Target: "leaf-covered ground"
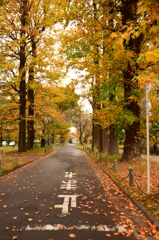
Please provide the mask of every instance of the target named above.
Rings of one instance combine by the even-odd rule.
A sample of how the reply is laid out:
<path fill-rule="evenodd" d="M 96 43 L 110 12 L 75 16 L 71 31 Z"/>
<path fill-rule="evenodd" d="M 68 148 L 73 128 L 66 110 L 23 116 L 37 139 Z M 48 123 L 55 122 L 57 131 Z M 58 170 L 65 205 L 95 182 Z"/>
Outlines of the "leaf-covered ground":
<path fill-rule="evenodd" d="M 135 160 L 128 162 L 122 162 L 120 161 L 121 157 L 121 155 L 117 155 L 108 157 L 108 166 L 105 166 L 105 156 L 102 156 L 102 161 L 100 160 L 99 153 L 97 157 L 96 157 L 92 154 L 89 151 L 89 155 L 103 167 L 106 171 L 108 173 L 123 187 L 124 187 L 126 191 L 130 193 L 134 198 L 145 206 L 150 214 L 152 214 L 158 221 L 159 219 L 159 156 L 151 157 L 150 166 L 150 197 L 147 193 L 147 162 L 146 158 L 142 158 L 141 160 Z M 127 177 L 129 173 L 129 168 L 132 167 L 133 169 L 134 179 L 135 177 L 136 183 L 134 180 L 133 186 L 129 186 L 129 177 Z M 118 170 L 116 174 L 114 171 L 114 162 L 115 158 L 117 160 L 117 164 Z"/>

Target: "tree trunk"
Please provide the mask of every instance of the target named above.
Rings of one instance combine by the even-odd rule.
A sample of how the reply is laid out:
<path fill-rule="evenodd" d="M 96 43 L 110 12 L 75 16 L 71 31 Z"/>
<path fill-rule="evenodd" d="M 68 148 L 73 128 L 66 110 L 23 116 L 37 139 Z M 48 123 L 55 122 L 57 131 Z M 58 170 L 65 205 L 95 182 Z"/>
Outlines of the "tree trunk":
<path fill-rule="evenodd" d="M 41 147 L 45 147 L 46 142 L 44 138 L 42 138 L 41 141 Z"/>
<path fill-rule="evenodd" d="M 20 37 L 21 39 L 19 56 L 20 56 L 19 74 L 20 78 L 19 91 L 19 95 L 20 101 L 19 99 L 20 104 L 19 113 L 19 132 L 18 151 L 21 152 L 25 152 L 26 150 L 26 84 L 25 80 L 26 76 L 25 69 L 26 59 L 26 55 L 25 51 L 26 43 L 25 35 L 26 19 L 27 14 L 26 10 L 27 0 L 21 0 L 21 13 L 22 11 L 21 20 L 21 30 Z"/>
<path fill-rule="evenodd" d="M 29 104 L 28 115 L 27 129 L 28 133 L 27 145 L 27 149 L 29 150 L 33 149 L 34 141 L 35 137 L 34 122 L 34 91 L 31 86 L 34 81 L 34 69 L 36 54 L 36 44 L 33 36 L 32 39 L 32 47 L 33 59 L 31 63 L 30 62 L 29 71 L 28 91 L 28 100 Z"/>
<path fill-rule="evenodd" d="M 138 74 L 137 70 L 138 70 L 137 58 L 138 58 L 140 53 L 143 39 L 144 36 L 141 32 L 140 35 L 134 38 L 131 33 L 129 43 L 124 42 L 124 47 L 126 51 L 130 51 L 133 52 L 133 58 L 129 61 L 128 61 L 126 70 L 123 71 L 124 82 L 125 102 L 126 102 L 125 107 L 128 111 L 132 112 L 134 116 L 136 119 L 131 126 L 128 126 L 128 129 L 125 130 L 125 135 L 126 135 L 124 144 L 124 148 L 123 152 L 122 161 L 128 161 L 134 158 L 139 158 L 141 157 L 140 148 L 140 127 L 139 116 L 140 110 L 138 102 L 135 100 L 130 100 L 130 97 L 133 97 L 132 89 L 139 89 L 137 78 Z M 136 13 L 138 0 L 127 0 L 129 1 L 122 0 L 121 9 L 122 18 L 122 22 L 123 26 L 127 24 L 127 22 L 130 22 L 136 24 L 137 20 L 138 20 L 138 16 Z M 136 80 L 134 80 L 134 77 L 136 77 Z"/>
<path fill-rule="evenodd" d="M 103 146 L 102 141 L 102 126 L 98 125 L 98 151 L 101 152 L 103 151 L 103 147 L 102 149 Z"/>
<path fill-rule="evenodd" d="M 3 138 L 2 125 L 2 121 L 1 123 L 1 133 L 0 142 L 0 146 L 2 146 Z"/>
<path fill-rule="evenodd" d="M 33 148 L 35 136 L 34 127 L 34 92 L 30 87 L 28 90 L 28 96 L 29 106 L 28 113 L 27 130 L 28 134 L 27 145 L 27 149 L 30 150 Z M 32 68 L 33 67 L 30 67 L 29 76 L 29 84 L 32 83 L 33 79 L 33 75 L 31 75 L 35 73 L 34 72 Z"/>
<path fill-rule="evenodd" d="M 102 151 L 109 153 L 108 152 L 108 135 L 106 135 L 106 129 L 102 129 Z"/>
<path fill-rule="evenodd" d="M 94 126 L 94 146 L 98 145 L 98 127 L 95 123 Z"/>
<path fill-rule="evenodd" d="M 98 136 L 97 125 L 93 123 L 95 122 L 93 122 L 95 120 L 92 120 L 92 147 L 92 151 L 94 151 L 94 148 L 97 144 L 98 146 Z"/>
<path fill-rule="evenodd" d="M 115 132 L 112 126 L 110 126 L 110 131 L 109 140 L 108 151 L 108 155 L 112 155 L 117 154 L 119 153 L 118 148 L 118 138 L 115 134 Z"/>
<path fill-rule="evenodd" d="M 56 143 L 55 142 L 55 136 L 56 135 L 52 134 L 52 144 Z"/>

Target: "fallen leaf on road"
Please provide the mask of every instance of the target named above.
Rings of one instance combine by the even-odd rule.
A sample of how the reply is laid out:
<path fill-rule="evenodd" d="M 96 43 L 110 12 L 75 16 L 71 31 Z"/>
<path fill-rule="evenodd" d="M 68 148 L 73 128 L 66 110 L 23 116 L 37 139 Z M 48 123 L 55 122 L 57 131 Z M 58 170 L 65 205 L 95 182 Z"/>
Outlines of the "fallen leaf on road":
<path fill-rule="evenodd" d="M 73 233 L 68 236 L 71 238 L 75 238 L 76 237 L 75 234 L 73 234 Z"/>
<path fill-rule="evenodd" d="M 41 213 L 39 212 L 35 212 L 35 215 L 39 215 Z"/>
<path fill-rule="evenodd" d="M 17 216 L 14 216 L 13 219 L 16 220 L 17 218 Z"/>
<path fill-rule="evenodd" d="M 25 216 L 29 216 L 29 213 L 25 213 Z"/>
<path fill-rule="evenodd" d="M 73 230 L 74 229 L 73 225 L 72 227 L 69 227 L 69 230 Z"/>
<path fill-rule="evenodd" d="M 24 200 L 24 203 L 28 202 L 26 201 L 28 200 Z"/>
<path fill-rule="evenodd" d="M 61 225 L 57 228 L 62 229 L 63 229 L 63 225 Z"/>
<path fill-rule="evenodd" d="M 103 216 L 107 216 L 107 213 L 102 213 Z"/>
<path fill-rule="evenodd" d="M 114 233 L 114 236 L 118 236 L 120 234 L 118 233 Z"/>
<path fill-rule="evenodd" d="M 6 226 L 6 230 L 9 230 L 9 226 Z"/>
<path fill-rule="evenodd" d="M 28 220 L 29 222 L 33 221 L 33 218 L 29 218 Z"/>
<path fill-rule="evenodd" d="M 19 238 L 17 236 L 13 236 L 12 240 L 15 240 Z"/>
<path fill-rule="evenodd" d="M 51 215 L 47 214 L 46 213 L 46 217 L 49 217 Z"/>
<path fill-rule="evenodd" d="M 111 237 L 111 234 L 107 233 L 106 235 L 107 237 Z"/>
<path fill-rule="evenodd" d="M 3 208 L 7 208 L 7 205 L 3 205 Z"/>
<path fill-rule="evenodd" d="M 5 215 L 8 215 L 9 213 L 10 212 L 5 212 Z"/>

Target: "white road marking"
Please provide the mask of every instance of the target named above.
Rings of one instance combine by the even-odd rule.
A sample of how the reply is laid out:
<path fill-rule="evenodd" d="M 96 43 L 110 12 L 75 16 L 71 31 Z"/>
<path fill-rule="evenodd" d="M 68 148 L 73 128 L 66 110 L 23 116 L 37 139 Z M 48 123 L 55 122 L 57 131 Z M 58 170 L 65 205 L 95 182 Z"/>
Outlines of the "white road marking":
<path fill-rule="evenodd" d="M 71 178 L 76 176 L 78 174 L 74 173 L 70 172 L 71 173 L 65 172 L 65 177 Z"/>
<path fill-rule="evenodd" d="M 68 212 L 69 201 L 71 198 L 71 207 L 75 207 L 74 208 L 77 206 L 76 201 L 77 195 L 58 195 L 59 198 L 64 198 L 64 200 L 63 205 L 55 205 L 54 208 L 62 208 L 62 213 L 63 213 L 67 214 Z"/>
<path fill-rule="evenodd" d="M 69 190 L 77 188 L 77 181 L 73 180 L 68 180 L 68 182 L 62 181 L 62 185 L 61 185 L 60 189 L 64 189 Z"/>
<path fill-rule="evenodd" d="M 34 225 L 36 226 L 27 225 L 27 227 L 23 227 L 20 229 L 14 229 L 11 231 L 47 231 L 45 230 L 50 231 L 66 230 L 70 230 L 70 227 L 71 226 L 67 226 L 60 224 L 56 224 L 54 225 L 48 224 L 43 226 L 41 225 Z M 105 225 L 94 226 L 84 225 L 73 225 L 71 228 L 78 230 L 87 230 L 103 232 L 112 232 L 118 230 L 127 231 L 127 229 L 122 226 L 115 226 L 113 227 Z"/>

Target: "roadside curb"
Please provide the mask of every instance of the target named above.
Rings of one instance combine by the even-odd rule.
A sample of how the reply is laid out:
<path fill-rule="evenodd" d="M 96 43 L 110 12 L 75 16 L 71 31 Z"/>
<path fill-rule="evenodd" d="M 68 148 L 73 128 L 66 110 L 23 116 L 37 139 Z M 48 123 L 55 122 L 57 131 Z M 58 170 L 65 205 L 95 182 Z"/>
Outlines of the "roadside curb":
<path fill-rule="evenodd" d="M 91 160 L 96 164 L 97 164 L 100 169 L 106 174 L 125 195 L 134 203 L 134 205 L 138 207 L 144 215 L 152 224 L 156 224 L 159 231 L 159 222 L 150 214 L 148 212 L 146 208 L 136 200 L 119 184 L 103 167 L 97 162 L 89 156 L 87 152 L 84 151 Z M 138 234 L 136 230 L 134 230 L 133 234 L 136 239 L 140 239 L 139 238 Z"/>

